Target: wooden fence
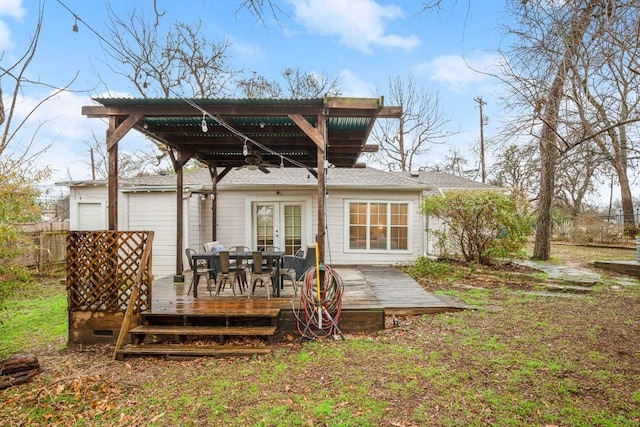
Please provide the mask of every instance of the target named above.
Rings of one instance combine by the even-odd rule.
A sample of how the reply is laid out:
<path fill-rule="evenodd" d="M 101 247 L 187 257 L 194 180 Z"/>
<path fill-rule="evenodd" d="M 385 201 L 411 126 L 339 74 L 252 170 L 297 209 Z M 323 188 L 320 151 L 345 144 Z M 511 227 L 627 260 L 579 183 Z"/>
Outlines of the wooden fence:
<path fill-rule="evenodd" d="M 35 245 L 33 250 L 14 260 L 16 264 L 34 269 L 39 273 L 49 274 L 63 272 L 66 265 L 66 240 L 69 228 L 69 221 L 61 222 L 46 222 L 21 225 L 23 231 L 31 236 L 31 239 Z"/>

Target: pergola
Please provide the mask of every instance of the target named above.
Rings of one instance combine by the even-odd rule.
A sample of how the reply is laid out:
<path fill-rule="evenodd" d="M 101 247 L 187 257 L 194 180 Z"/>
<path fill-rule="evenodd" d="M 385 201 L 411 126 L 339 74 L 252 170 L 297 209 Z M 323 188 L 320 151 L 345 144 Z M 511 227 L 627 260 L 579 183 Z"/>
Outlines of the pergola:
<path fill-rule="evenodd" d="M 101 98 L 95 99 L 101 106 L 84 106 L 81 113 L 88 117 L 109 119 L 106 139 L 109 161 L 108 192 L 108 230 L 117 230 L 118 170 L 118 142 L 132 129 L 139 131 L 157 143 L 170 157 L 176 172 L 177 210 L 176 278 L 182 277 L 183 179 L 183 165 L 194 158 L 208 166 L 213 184 L 214 204 L 213 233 L 212 240 L 216 239 L 217 184 L 232 168 L 243 167 L 261 170 L 268 174 L 268 167 L 305 167 L 318 179 L 318 222 L 317 241 L 320 260 L 324 261 L 325 226 L 324 222 L 325 168 L 329 165 L 343 168 L 363 166 L 357 162 L 362 152 L 376 152 L 379 146 L 365 144 L 377 118 L 401 118 L 401 107 L 383 106 L 383 98 L 360 98 L 326 97 L 314 99 L 157 99 Z"/>

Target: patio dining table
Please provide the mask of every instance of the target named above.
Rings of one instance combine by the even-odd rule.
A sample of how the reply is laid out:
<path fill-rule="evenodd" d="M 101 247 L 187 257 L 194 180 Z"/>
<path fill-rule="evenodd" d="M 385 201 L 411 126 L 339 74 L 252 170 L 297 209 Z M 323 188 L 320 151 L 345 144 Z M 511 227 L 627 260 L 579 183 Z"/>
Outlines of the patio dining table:
<path fill-rule="evenodd" d="M 263 259 L 269 257 L 273 260 L 275 269 L 275 280 L 273 283 L 275 290 L 275 296 L 280 297 L 281 280 L 280 273 L 280 267 L 284 252 L 262 252 L 263 256 Z M 219 256 L 219 252 L 214 251 L 212 252 L 203 252 L 194 254 L 192 258 L 195 266 L 198 261 L 206 261 L 209 268 L 213 269 L 217 275 L 216 265 L 219 265 Z M 253 253 L 250 251 L 245 251 L 243 252 L 229 252 L 231 259 L 237 259 L 239 258 L 247 260 L 248 264 L 252 262 L 252 257 Z M 196 275 L 193 275 L 193 281 L 194 297 L 198 298 L 197 291 Z"/>

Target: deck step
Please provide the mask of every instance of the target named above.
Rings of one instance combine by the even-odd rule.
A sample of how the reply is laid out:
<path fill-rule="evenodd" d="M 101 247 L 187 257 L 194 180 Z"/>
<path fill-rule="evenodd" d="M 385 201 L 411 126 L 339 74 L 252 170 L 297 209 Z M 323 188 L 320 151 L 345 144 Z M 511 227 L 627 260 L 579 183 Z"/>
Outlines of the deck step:
<path fill-rule="evenodd" d="M 208 307 L 201 312 L 194 309 L 191 313 L 165 313 L 155 307 L 153 312 L 143 312 L 142 316 L 146 318 L 180 318 L 184 317 L 195 318 L 233 318 L 242 317 L 265 318 L 277 318 L 280 314 L 281 308 L 274 308 L 238 307 L 227 308 L 223 306 L 212 308 Z"/>
<path fill-rule="evenodd" d="M 129 331 L 130 334 L 135 335 L 143 334 L 150 335 L 197 335 L 195 336 L 212 335 L 243 336 L 271 336 L 275 334 L 276 326 L 184 326 L 160 325 L 142 325 L 134 328 Z"/>
<path fill-rule="evenodd" d="M 186 345 L 146 344 L 141 345 L 128 345 L 117 351 L 118 358 L 124 358 L 125 356 L 144 355 L 191 357 L 227 357 L 248 356 L 269 354 L 271 351 L 271 346 L 250 347 L 244 346 L 210 345 Z"/>

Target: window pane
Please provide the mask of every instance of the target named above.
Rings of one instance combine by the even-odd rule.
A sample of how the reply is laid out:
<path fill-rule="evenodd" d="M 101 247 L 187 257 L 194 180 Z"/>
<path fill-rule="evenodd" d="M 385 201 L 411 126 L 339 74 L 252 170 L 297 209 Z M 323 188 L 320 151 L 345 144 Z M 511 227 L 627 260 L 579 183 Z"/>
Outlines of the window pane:
<path fill-rule="evenodd" d="M 390 249 L 404 250 L 408 250 L 408 204 L 391 204 L 391 236 Z"/>
<path fill-rule="evenodd" d="M 370 206 L 370 228 L 369 232 L 370 242 L 370 249 L 387 249 L 387 203 L 372 203 Z"/>
<path fill-rule="evenodd" d="M 349 249 L 366 249 L 366 226 L 349 226 L 350 233 L 349 242 Z"/>
<path fill-rule="evenodd" d="M 366 225 L 366 203 L 351 203 L 350 206 L 350 225 Z"/>
<path fill-rule="evenodd" d="M 257 245 L 259 249 L 265 246 L 273 246 L 273 205 L 264 205 L 256 204 L 256 217 Z"/>
<path fill-rule="evenodd" d="M 288 255 L 293 255 L 296 251 L 296 250 L 301 248 L 302 240 L 302 228 L 301 224 L 302 220 L 302 207 L 299 205 L 289 205 L 284 207 L 284 217 L 285 243 L 284 252 Z"/>
<path fill-rule="evenodd" d="M 408 229 L 405 227 L 391 227 L 391 233 L 390 250 L 408 250 Z"/>

